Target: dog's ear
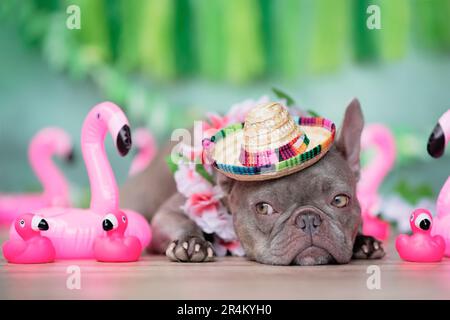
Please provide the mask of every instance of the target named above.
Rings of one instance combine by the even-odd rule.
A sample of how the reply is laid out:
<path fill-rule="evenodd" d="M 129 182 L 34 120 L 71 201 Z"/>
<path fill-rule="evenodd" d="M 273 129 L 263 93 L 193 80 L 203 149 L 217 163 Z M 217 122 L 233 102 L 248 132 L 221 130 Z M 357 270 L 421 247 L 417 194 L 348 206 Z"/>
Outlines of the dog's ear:
<path fill-rule="evenodd" d="M 356 98 L 351 101 L 346 110 L 343 122 L 338 132 L 336 140 L 336 148 L 344 157 L 347 161 L 351 169 L 357 178 L 359 179 L 360 166 L 361 136 L 364 125 L 364 120 L 359 101 Z"/>
<path fill-rule="evenodd" d="M 232 179 L 219 172 L 217 172 L 216 181 L 219 186 L 223 192 L 227 195 L 229 195 L 230 194 L 234 184 L 235 180 Z"/>

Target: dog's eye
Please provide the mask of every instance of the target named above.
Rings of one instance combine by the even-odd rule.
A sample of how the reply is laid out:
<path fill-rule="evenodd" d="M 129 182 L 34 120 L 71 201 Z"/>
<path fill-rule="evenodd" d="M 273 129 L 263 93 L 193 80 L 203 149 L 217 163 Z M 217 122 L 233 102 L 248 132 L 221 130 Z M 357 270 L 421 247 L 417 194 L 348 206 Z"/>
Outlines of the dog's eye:
<path fill-rule="evenodd" d="M 258 214 L 265 215 L 269 215 L 273 214 L 274 210 L 273 209 L 269 204 L 262 202 L 261 202 L 256 205 L 256 210 Z"/>
<path fill-rule="evenodd" d="M 335 196 L 331 204 L 336 207 L 339 208 L 343 208 L 347 206 L 350 200 L 348 196 L 344 195 L 340 194 L 342 195 L 339 195 Z"/>

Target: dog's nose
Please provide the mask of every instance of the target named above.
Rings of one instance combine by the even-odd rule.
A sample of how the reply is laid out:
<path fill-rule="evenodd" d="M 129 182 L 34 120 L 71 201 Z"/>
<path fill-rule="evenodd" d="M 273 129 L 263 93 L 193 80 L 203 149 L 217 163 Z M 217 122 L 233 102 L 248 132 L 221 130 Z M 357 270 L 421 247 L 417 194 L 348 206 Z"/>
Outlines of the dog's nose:
<path fill-rule="evenodd" d="M 303 232 L 313 234 L 318 228 L 321 225 L 322 221 L 319 215 L 315 213 L 307 213 L 305 214 L 300 214 L 296 219 L 296 224 Z"/>

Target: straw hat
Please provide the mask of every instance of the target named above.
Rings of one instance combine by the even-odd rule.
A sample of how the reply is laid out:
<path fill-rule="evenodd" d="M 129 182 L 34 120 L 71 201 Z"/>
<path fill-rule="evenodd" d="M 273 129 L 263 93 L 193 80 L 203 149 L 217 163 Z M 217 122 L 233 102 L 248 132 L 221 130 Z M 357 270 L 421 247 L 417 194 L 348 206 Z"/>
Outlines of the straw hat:
<path fill-rule="evenodd" d="M 227 176 L 234 179 L 244 181 L 267 180 L 285 176 L 311 166 L 325 155 L 333 143 L 335 135 L 335 124 L 328 120 L 318 117 L 308 118 L 304 117 L 298 118 L 293 118 L 285 107 L 278 103 L 270 103 L 252 108 L 246 118 L 245 123 L 234 124 L 221 130 L 209 139 L 209 147 L 206 151 L 215 168 Z"/>

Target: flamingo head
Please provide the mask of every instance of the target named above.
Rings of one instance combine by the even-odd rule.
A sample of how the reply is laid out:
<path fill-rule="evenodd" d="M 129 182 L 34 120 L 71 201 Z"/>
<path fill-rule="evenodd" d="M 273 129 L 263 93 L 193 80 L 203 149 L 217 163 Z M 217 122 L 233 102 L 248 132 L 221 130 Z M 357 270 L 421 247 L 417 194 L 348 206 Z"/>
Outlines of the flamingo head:
<path fill-rule="evenodd" d="M 61 158 L 70 163 L 74 160 L 73 146 L 72 141 L 69 135 L 62 129 L 55 127 L 49 127 L 45 128 L 35 135 L 31 143 L 31 149 L 40 150 L 38 154 L 43 154 L 43 152 L 47 152 L 53 155 L 53 154 Z"/>
<path fill-rule="evenodd" d="M 424 209 L 416 209 L 411 215 L 410 219 L 410 223 L 411 229 L 414 233 L 423 233 L 428 234 L 431 232 L 432 222 L 433 221 L 431 213 L 428 210 Z"/>
<path fill-rule="evenodd" d="M 95 106 L 88 115 L 85 121 L 85 127 L 87 129 L 83 131 L 83 138 L 84 142 L 95 142 L 100 134 L 103 138 L 108 130 L 109 131 L 115 143 L 116 148 L 121 156 L 126 156 L 129 152 L 132 146 L 131 130 L 130 129 L 129 122 L 123 111 L 115 104 L 111 102 L 104 102 Z"/>
<path fill-rule="evenodd" d="M 430 136 L 428 141 L 427 150 L 430 155 L 435 158 L 441 157 L 444 153 L 447 142 L 450 140 L 450 110 L 442 115 Z"/>
<path fill-rule="evenodd" d="M 115 213 L 109 213 L 103 218 L 102 225 L 103 230 L 107 232 L 108 235 L 118 234 L 119 235 L 123 235 L 128 225 L 128 219 L 125 213 L 120 211 L 119 211 Z"/>
<path fill-rule="evenodd" d="M 74 152 L 72 142 L 70 136 L 65 132 L 60 130 L 59 134 L 59 138 L 56 139 L 55 150 L 55 154 L 57 155 L 69 163 L 73 163 L 74 159 Z"/>
<path fill-rule="evenodd" d="M 17 232 L 21 237 L 22 239 L 27 240 L 39 235 L 40 235 L 40 231 L 45 231 L 49 229 L 49 226 L 47 221 L 41 217 L 30 213 L 22 215 L 15 220 L 15 228 Z"/>
<path fill-rule="evenodd" d="M 133 133 L 133 139 L 136 146 L 138 150 L 150 150 L 155 148 L 155 142 L 153 137 L 151 133 L 145 128 L 137 128 Z"/>

